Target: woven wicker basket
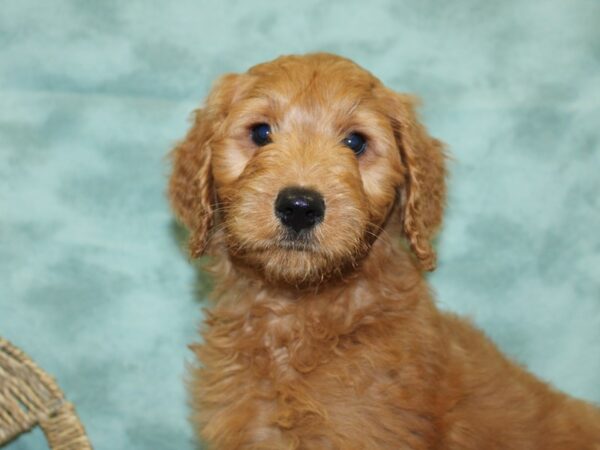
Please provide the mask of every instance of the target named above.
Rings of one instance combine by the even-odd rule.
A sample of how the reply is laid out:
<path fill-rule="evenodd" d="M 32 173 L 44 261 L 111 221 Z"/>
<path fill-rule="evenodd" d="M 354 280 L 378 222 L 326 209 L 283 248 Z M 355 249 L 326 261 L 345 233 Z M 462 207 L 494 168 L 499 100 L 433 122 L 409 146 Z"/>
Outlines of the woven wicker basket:
<path fill-rule="evenodd" d="M 38 367 L 31 359 L 0 336 L 0 447 L 38 425 L 42 428 L 51 449 L 56 450 L 92 450 L 84 429 L 75 412 L 73 405 L 65 400 L 64 395 L 52 378 Z"/>

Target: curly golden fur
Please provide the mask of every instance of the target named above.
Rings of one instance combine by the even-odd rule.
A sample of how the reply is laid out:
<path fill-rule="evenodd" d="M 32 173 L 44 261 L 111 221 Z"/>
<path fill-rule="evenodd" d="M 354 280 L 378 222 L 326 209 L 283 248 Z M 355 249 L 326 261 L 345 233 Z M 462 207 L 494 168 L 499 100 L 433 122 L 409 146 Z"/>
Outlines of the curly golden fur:
<path fill-rule="evenodd" d="M 422 271 L 435 268 L 435 256 L 431 241 L 441 221 L 445 197 L 445 157 L 441 142 L 429 136 L 415 114 L 415 99 L 386 89 L 373 75 L 346 59 L 328 54 L 288 56 L 251 68 L 247 73 L 226 75 L 217 82 L 188 134 L 173 152 L 174 167 L 168 193 L 177 216 L 189 228 L 191 256 L 210 255 L 208 268 L 215 278 L 212 309 L 206 312 L 202 344 L 192 346 L 200 362 L 190 379 L 193 419 L 198 433 L 213 449 L 374 449 L 531 450 L 600 449 L 600 414 L 596 407 L 559 393 L 508 359 L 480 332 L 464 320 L 436 309 Z M 289 243 L 273 208 L 278 192 L 289 186 L 304 186 L 322 194 L 326 207 L 323 219 L 303 241 Z M 353 131 L 367 137 L 367 151 L 358 157 L 342 141 Z M 251 128 L 260 122 L 271 125 L 271 142 L 261 147 L 251 140 Z"/>

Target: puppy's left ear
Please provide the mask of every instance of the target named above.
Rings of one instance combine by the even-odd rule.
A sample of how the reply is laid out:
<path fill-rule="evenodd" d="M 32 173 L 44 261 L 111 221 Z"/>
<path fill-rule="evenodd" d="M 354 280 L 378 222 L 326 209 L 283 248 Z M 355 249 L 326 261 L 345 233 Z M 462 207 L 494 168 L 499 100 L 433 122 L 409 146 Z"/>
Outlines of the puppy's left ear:
<path fill-rule="evenodd" d="M 405 176 L 405 183 L 402 194 L 402 226 L 405 235 L 422 268 L 429 271 L 434 270 L 436 266 L 436 255 L 431 242 L 442 221 L 443 210 L 445 205 L 446 190 L 445 179 L 446 173 L 445 162 L 446 156 L 444 152 L 442 142 L 430 136 L 424 126 L 419 122 L 416 110 L 419 101 L 411 96 L 402 94 L 392 93 L 393 109 L 392 120 L 394 127 L 403 165 L 406 171 Z"/>
<path fill-rule="evenodd" d="M 227 115 L 228 109 L 232 102 L 236 87 L 238 75 L 229 74 L 220 78 L 213 87 L 203 107 L 195 111 L 194 122 L 186 136 L 175 148 L 172 152 L 173 168 L 169 183 L 169 196 L 172 207 L 177 217 L 190 230 L 189 251 L 193 258 L 199 257 L 204 253 L 214 221 L 214 205 L 216 198 L 213 182 L 211 162 L 212 158 L 212 142 L 219 125 Z"/>

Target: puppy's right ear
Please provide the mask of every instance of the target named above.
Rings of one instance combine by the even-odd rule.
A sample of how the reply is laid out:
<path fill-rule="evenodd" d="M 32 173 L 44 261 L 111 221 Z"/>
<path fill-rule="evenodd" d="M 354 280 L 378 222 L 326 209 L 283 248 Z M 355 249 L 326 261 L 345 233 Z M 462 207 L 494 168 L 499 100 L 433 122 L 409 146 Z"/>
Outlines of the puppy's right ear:
<path fill-rule="evenodd" d="M 173 171 L 170 178 L 168 193 L 172 207 L 178 219 L 190 230 L 189 249 L 191 257 L 196 258 L 204 253 L 210 232 L 214 223 L 214 213 L 216 198 L 213 184 L 211 164 L 212 154 L 211 144 L 217 127 L 225 117 L 234 97 L 237 75 L 231 74 L 224 76 L 217 81 L 207 99 L 204 107 L 195 111 L 193 124 L 183 141 L 178 144 L 171 153 L 173 161 Z"/>
<path fill-rule="evenodd" d="M 437 230 L 441 224 L 446 194 L 446 187 L 445 183 L 446 171 L 445 163 L 446 157 L 442 143 L 429 135 L 424 125 L 419 121 L 416 109 L 418 102 L 414 97 L 404 94 L 398 94 L 388 91 L 393 107 L 392 122 L 397 134 L 398 145 L 403 163 L 406 171 L 406 182 L 403 188 L 402 221 L 403 229 L 405 235 L 422 268 L 430 271 L 434 269 L 436 264 L 436 254 L 431 242 Z"/>

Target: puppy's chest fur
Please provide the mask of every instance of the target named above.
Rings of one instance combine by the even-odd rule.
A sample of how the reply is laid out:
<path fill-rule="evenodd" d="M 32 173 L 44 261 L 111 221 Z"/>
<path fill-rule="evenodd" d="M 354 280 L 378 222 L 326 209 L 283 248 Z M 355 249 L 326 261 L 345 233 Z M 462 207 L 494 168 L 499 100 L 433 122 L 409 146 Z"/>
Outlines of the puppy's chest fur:
<path fill-rule="evenodd" d="M 272 378 L 279 380 L 292 380 L 298 375 L 297 371 L 294 367 L 295 361 L 290 360 L 291 355 L 295 356 L 294 350 L 303 345 L 305 345 L 298 330 L 302 325 L 291 315 L 280 317 L 269 313 L 269 317 L 265 318 L 262 346 L 266 354 L 265 362 L 269 365 L 272 372 Z M 254 333 L 254 327 L 249 323 L 246 331 L 249 335 Z"/>
<path fill-rule="evenodd" d="M 358 286 L 348 295 L 338 295 L 334 298 L 298 302 L 274 301 L 258 293 L 255 303 L 246 306 L 245 312 L 237 305 L 237 314 L 227 308 L 216 307 L 204 334 L 206 343 L 196 350 L 204 366 L 194 383 L 198 390 L 196 410 L 205 414 L 203 435 L 212 435 L 211 429 L 233 427 L 243 422 L 237 442 L 230 447 L 224 443 L 220 448 L 237 448 L 245 442 L 249 445 L 288 444 L 293 448 L 397 448 L 404 438 L 407 448 L 432 434 L 431 412 L 423 409 L 423 396 L 434 396 L 430 389 L 435 369 L 424 364 L 415 364 L 411 356 L 417 350 L 410 335 L 412 327 L 405 320 L 413 314 L 398 307 L 398 300 L 389 304 L 381 301 L 374 303 L 372 294 Z"/>

